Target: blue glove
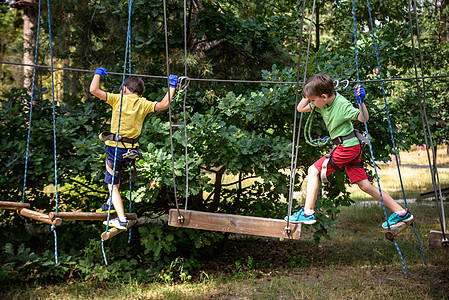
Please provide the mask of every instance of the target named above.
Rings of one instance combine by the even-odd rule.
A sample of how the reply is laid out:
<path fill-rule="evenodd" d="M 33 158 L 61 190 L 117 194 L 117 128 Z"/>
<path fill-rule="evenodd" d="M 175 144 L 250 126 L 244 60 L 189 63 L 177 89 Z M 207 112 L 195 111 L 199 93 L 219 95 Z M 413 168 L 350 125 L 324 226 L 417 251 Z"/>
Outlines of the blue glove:
<path fill-rule="evenodd" d="M 359 88 L 359 92 L 357 92 L 357 85 L 354 89 L 354 94 L 356 98 L 357 103 L 361 104 L 365 102 L 364 101 L 366 94 L 364 89 L 361 84 L 360 86 L 359 84 L 360 90 Z"/>
<path fill-rule="evenodd" d="M 178 76 L 176 75 L 169 75 L 169 86 L 175 88 L 177 87 L 178 80 Z"/>
<path fill-rule="evenodd" d="M 101 76 L 103 76 L 108 75 L 107 70 L 104 68 L 97 68 L 94 74 L 94 75 L 97 74 Z"/>

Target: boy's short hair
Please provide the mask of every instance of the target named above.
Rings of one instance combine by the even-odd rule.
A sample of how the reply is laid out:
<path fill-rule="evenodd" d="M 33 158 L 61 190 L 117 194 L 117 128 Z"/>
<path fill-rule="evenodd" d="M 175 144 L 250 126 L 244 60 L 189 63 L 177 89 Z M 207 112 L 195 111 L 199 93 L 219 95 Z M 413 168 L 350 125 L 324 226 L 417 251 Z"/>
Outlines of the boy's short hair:
<path fill-rule="evenodd" d="M 303 98 L 307 98 L 311 96 L 319 96 L 323 94 L 330 96 L 334 95 L 334 84 L 332 79 L 330 76 L 320 73 L 314 75 L 309 79 L 307 81 L 303 88 L 302 92 Z"/>
<path fill-rule="evenodd" d="M 124 82 L 124 84 L 130 92 L 138 95 L 142 95 L 144 88 L 144 83 L 142 79 L 138 77 L 127 77 Z"/>

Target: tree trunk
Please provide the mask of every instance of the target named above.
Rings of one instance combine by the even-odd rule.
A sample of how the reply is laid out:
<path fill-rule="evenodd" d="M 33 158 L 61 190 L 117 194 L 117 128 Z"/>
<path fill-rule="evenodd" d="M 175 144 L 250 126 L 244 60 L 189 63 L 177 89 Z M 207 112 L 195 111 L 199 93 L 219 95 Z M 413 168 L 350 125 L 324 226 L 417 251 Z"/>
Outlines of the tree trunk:
<path fill-rule="evenodd" d="M 223 165 L 215 174 L 214 194 L 212 203 L 210 207 L 210 212 L 215 212 L 218 208 L 220 201 L 221 197 L 222 183 L 223 174 L 224 174 L 227 168 Z"/>
<path fill-rule="evenodd" d="M 319 5 L 317 5 L 316 8 L 316 24 L 315 28 L 316 32 L 316 39 L 315 52 L 317 52 L 319 50 L 320 46 L 320 23 L 319 14 L 320 10 L 319 9 Z"/>
<path fill-rule="evenodd" d="M 24 23 L 23 28 L 23 37 L 24 41 L 23 48 L 24 53 L 23 56 L 23 64 L 34 64 L 34 50 L 36 42 L 36 38 L 34 32 L 32 28 L 37 25 L 37 10 L 35 5 L 29 5 L 24 9 L 23 18 Z M 31 95 L 32 81 L 33 71 L 33 67 L 29 66 L 24 66 L 24 86 L 29 92 Z"/>
<path fill-rule="evenodd" d="M 448 29 L 449 16 L 447 12 L 445 12 L 445 11 L 447 7 L 448 0 L 441 0 L 441 4 L 440 13 L 441 11 L 440 18 L 441 27 L 440 30 L 440 42 L 443 43 L 447 43 L 449 40 L 449 27 Z"/>

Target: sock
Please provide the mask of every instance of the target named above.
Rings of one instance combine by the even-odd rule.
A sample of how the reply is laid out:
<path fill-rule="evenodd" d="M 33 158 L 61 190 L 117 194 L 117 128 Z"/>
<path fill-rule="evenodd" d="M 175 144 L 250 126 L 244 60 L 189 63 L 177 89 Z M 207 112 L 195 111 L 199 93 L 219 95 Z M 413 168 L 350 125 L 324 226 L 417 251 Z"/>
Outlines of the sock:
<path fill-rule="evenodd" d="M 127 218 L 125 217 L 119 217 L 120 222 L 126 222 L 127 220 Z"/>
<path fill-rule="evenodd" d="M 314 214 L 316 212 L 314 210 L 306 209 L 304 207 L 304 214 L 309 216 Z"/>
<path fill-rule="evenodd" d="M 402 216 L 406 214 L 407 212 L 407 211 L 405 208 L 404 210 L 393 212 L 397 214 L 397 215 L 401 215 Z"/>

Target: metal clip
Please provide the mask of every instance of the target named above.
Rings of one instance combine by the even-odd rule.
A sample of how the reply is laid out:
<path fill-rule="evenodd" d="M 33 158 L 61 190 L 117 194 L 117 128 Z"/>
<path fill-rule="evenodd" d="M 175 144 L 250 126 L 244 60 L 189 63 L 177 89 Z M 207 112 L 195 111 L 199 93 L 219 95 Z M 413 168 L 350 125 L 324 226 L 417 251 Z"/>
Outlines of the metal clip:
<path fill-rule="evenodd" d="M 180 86 L 179 89 L 183 91 L 187 88 L 190 82 L 190 81 L 189 77 L 185 76 L 180 76 L 178 79 L 178 86 Z M 185 81 L 184 83 L 182 82 Z"/>
<path fill-rule="evenodd" d="M 182 215 L 179 215 L 178 217 L 178 221 L 179 223 L 183 223 L 185 219 Z"/>

